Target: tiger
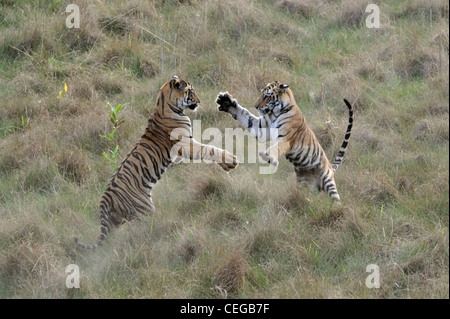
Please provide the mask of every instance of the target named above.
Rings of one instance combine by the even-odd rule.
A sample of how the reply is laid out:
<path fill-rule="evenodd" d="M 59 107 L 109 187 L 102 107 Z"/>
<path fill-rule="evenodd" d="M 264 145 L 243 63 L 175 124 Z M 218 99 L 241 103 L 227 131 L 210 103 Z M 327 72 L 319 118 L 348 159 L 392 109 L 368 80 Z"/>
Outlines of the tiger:
<path fill-rule="evenodd" d="M 296 102 L 289 85 L 275 81 L 267 84 L 261 93 L 255 105 L 260 117 L 255 116 L 239 104 L 228 91 L 219 93 L 216 100 L 219 111 L 231 114 L 234 119 L 238 121 L 260 142 L 272 141 L 274 143 L 269 148 L 258 153 L 263 160 L 275 166 L 278 166 L 278 158 L 284 155 L 294 166 L 298 184 L 307 186 L 313 192 L 326 191 L 333 201 L 340 203 L 340 199 L 334 178 L 334 174 L 342 162 L 348 145 L 353 123 L 353 107 L 345 98 L 344 100 L 349 112 L 349 119 L 346 133 L 339 151 L 334 161 L 330 163 L 324 151 L 314 133 L 308 126 L 302 113 Z M 271 136 L 270 129 L 277 129 L 275 136 Z"/>
<path fill-rule="evenodd" d="M 161 87 L 157 97 L 155 110 L 148 120 L 147 125 L 143 134 L 135 145 L 129 152 L 111 178 L 100 200 L 99 211 L 101 230 L 97 242 L 91 245 L 81 244 L 76 237 L 74 241 L 78 246 L 88 249 L 95 249 L 101 246 L 107 235 L 110 231 L 124 223 L 153 213 L 155 209 L 150 192 L 169 166 L 181 157 L 191 160 L 200 160 L 204 159 L 215 162 L 223 169 L 228 172 L 238 165 L 236 156 L 222 149 L 209 145 L 202 144 L 192 138 L 191 121 L 184 113 L 185 109 L 196 110 L 200 103 L 200 99 L 189 82 L 175 76 Z"/>

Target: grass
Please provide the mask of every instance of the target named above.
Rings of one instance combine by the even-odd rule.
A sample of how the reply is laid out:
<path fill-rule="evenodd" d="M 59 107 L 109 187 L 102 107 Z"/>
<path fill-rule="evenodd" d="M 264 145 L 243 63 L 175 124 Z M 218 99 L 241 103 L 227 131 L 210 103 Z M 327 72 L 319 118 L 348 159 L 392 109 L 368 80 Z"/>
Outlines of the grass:
<path fill-rule="evenodd" d="M 310 0 L 269 1 L 263 0 L 245 1 L 120 1 L 100 2 L 80 1 L 81 29 L 68 31 L 64 24 L 66 1 L 5 1 L 0 3 L 0 298 L 449 298 L 449 276 L 449 177 L 448 2 L 396 1 L 380 4 L 381 29 L 365 28 L 365 1 L 324 2 L 319 6 Z M 217 112 L 214 103 L 217 92 L 228 90 L 250 110 L 262 86 L 275 79 L 289 83 L 309 125 L 313 128 L 331 159 L 337 153 L 348 120 L 342 98 L 347 98 L 355 105 L 355 124 L 346 158 L 335 176 L 343 205 L 334 208 L 326 196 L 297 189 L 292 166 L 283 159 L 274 175 L 260 175 L 256 164 L 242 164 L 228 175 L 215 165 L 181 163 L 169 169 L 152 192 L 157 212 L 140 222 L 131 222 L 112 232 L 103 246 L 94 252 L 78 250 L 71 239 L 74 235 L 89 243 L 97 237 L 99 229 L 97 213 L 99 199 L 113 171 L 101 154 L 111 146 L 99 136 L 112 132 L 104 100 L 114 105 L 128 105 L 120 111 L 124 122 L 114 136 L 122 158 L 143 132 L 148 116 L 152 113 L 159 87 L 175 74 L 193 84 L 202 101 L 199 111 L 188 116 L 201 121 L 202 129 L 238 127 L 233 119 Z M 65 268 L 76 263 L 81 269 L 81 289 L 67 289 Z M 364 284 L 369 263 L 380 267 L 380 289 L 368 289 Z M 58 98 L 66 82 L 69 89 Z"/>

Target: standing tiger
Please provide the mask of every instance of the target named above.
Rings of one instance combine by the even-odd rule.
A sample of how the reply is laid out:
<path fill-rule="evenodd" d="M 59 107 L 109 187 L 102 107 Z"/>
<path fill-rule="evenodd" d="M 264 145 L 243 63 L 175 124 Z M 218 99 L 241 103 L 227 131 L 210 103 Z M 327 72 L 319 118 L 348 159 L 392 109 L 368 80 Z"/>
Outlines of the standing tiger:
<path fill-rule="evenodd" d="M 243 107 L 227 92 L 218 94 L 216 102 L 220 111 L 230 113 L 234 119 L 238 120 L 258 141 L 263 142 L 275 139 L 274 144 L 265 151 L 259 152 L 262 159 L 273 165 L 278 165 L 278 157 L 284 155 L 289 161 L 293 163 L 299 184 L 308 186 L 311 191 L 326 191 L 333 200 L 339 201 L 340 197 L 337 190 L 333 174 L 342 162 L 351 132 L 353 119 L 353 113 L 351 103 L 343 99 L 349 110 L 349 122 L 344 140 L 337 156 L 331 164 L 312 130 L 307 126 L 305 118 L 296 103 L 293 95 L 288 85 L 275 81 L 265 87 L 255 105 L 260 117 L 256 117 Z M 277 137 L 271 136 L 270 129 L 277 129 Z"/>
<path fill-rule="evenodd" d="M 106 190 L 101 198 L 99 210 L 101 226 L 101 231 L 97 243 L 90 245 L 79 243 L 77 238 L 73 238 L 76 243 L 83 248 L 94 249 L 101 245 L 109 231 L 127 221 L 135 219 L 153 212 L 154 208 L 151 196 L 152 189 L 170 164 L 179 156 L 191 159 L 205 159 L 216 162 L 226 171 L 233 169 L 238 165 L 236 157 L 227 151 L 208 145 L 201 144 L 192 138 L 190 119 L 184 113 L 185 109 L 195 110 L 200 101 L 191 84 L 175 76 L 163 85 L 158 95 L 155 109 L 149 120 L 144 133 L 122 162 L 108 184 Z"/>

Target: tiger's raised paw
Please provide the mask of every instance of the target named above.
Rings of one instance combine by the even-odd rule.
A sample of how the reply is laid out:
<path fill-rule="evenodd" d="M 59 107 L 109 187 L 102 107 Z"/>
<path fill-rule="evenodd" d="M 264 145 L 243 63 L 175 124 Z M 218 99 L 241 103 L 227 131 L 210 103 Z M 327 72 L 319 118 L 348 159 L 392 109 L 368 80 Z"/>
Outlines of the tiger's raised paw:
<path fill-rule="evenodd" d="M 218 163 L 224 170 L 228 172 L 232 169 L 235 169 L 238 165 L 239 163 L 236 156 L 228 152 L 225 152 L 223 161 Z"/>
<path fill-rule="evenodd" d="M 236 111 L 238 105 L 237 100 L 232 97 L 232 95 L 227 92 L 220 92 L 217 97 L 216 102 L 219 105 L 217 110 L 229 113 L 234 113 L 235 115 L 235 109 Z"/>
<path fill-rule="evenodd" d="M 263 151 L 259 152 L 259 154 L 264 161 L 269 163 L 270 164 L 274 166 L 278 166 L 279 163 L 277 159 L 276 159 L 272 156 L 267 153 L 267 151 Z"/>

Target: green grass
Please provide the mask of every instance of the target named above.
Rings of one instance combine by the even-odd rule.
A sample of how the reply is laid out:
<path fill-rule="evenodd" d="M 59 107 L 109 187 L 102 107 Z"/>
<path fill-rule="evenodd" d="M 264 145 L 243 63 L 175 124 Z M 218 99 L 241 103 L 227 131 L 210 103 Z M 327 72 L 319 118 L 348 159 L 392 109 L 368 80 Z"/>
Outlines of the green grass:
<path fill-rule="evenodd" d="M 281 5 L 268 1 L 199 0 L 181 4 L 174 1 L 110 1 L 106 7 L 101 2 L 79 1 L 82 17 L 80 30 L 65 29 L 65 8 L 69 1 L 3 1 L 0 9 L 0 298 L 433 298 L 449 298 L 449 264 L 449 175 L 448 4 L 444 1 L 396 1 L 380 4 L 382 29 L 376 30 L 364 28 L 363 1 L 324 2 L 319 8 L 314 1 L 290 0 Z M 290 84 L 301 110 L 331 159 L 339 149 L 348 122 L 343 98 L 349 99 L 355 106 L 355 124 L 345 161 L 335 175 L 343 204 L 334 208 L 325 194 L 312 194 L 296 187 L 294 168 L 283 159 L 275 175 L 259 175 L 257 164 L 244 163 L 228 174 L 213 164 L 179 164 L 169 169 L 153 190 L 156 213 L 141 221 L 128 223 L 111 233 L 100 250 L 83 252 L 73 244 L 73 235 L 92 243 L 99 235 L 98 202 L 113 171 L 101 154 L 111 147 L 102 137 L 112 131 L 105 99 L 113 105 L 126 105 L 120 112 L 125 121 L 114 135 L 122 158 L 142 133 L 153 109 L 160 86 L 175 74 L 191 82 L 202 100 L 199 111 L 188 116 L 201 121 L 202 131 L 212 126 L 221 129 L 239 127 L 232 118 L 217 112 L 214 100 L 219 91 L 229 90 L 250 111 L 263 85 L 276 79 Z M 381 288 L 369 290 L 365 285 L 366 265 L 377 264 L 380 268 Z M 81 289 L 67 289 L 65 267 L 76 263 L 81 269 Z M 139 25 L 167 41 L 170 45 L 139 29 Z M 69 90 L 58 97 L 66 82 Z M 332 122 L 328 131 L 323 130 L 328 119 Z"/>

